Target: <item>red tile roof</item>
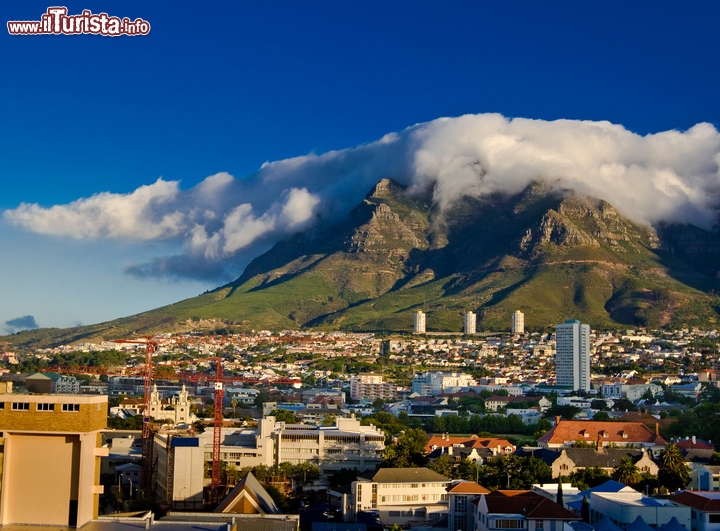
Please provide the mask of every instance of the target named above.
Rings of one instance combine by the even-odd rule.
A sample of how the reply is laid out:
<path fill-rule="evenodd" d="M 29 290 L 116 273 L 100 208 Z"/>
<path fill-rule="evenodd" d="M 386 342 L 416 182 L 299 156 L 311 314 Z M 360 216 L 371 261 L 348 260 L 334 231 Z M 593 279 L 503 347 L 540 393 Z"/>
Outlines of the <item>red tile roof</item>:
<path fill-rule="evenodd" d="M 446 448 L 451 446 L 460 445 L 466 448 L 489 449 L 496 449 L 499 445 L 503 452 L 506 447 L 516 448 L 508 440 L 499 438 L 480 438 L 476 436 L 468 437 L 461 437 L 439 436 L 433 435 L 426 444 L 425 451 L 428 452 L 432 451 L 434 447 L 439 447 Z"/>
<path fill-rule="evenodd" d="M 462 494 L 488 494 L 490 491 L 477 483 L 469 481 L 465 481 L 459 483 L 452 487 L 448 491 L 449 493 Z"/>
<path fill-rule="evenodd" d="M 668 498 L 672 501 L 701 511 L 712 512 L 720 512 L 720 498 L 717 492 L 687 491 L 682 491 Z"/>
<path fill-rule="evenodd" d="M 579 440 L 595 443 L 599 437 L 604 444 L 613 443 L 627 444 L 638 443 L 660 446 L 666 445 L 666 441 L 641 422 L 607 422 L 583 420 L 584 421 L 561 421 L 553 428 L 541 437 L 538 442 L 553 445 L 561 445 L 567 442 Z"/>
<path fill-rule="evenodd" d="M 527 519 L 548 520 L 578 521 L 582 519 L 555 502 L 531 491 L 509 490 L 511 491 L 496 491 L 484 496 L 488 507 L 488 513 L 498 513 L 523 515 Z"/>

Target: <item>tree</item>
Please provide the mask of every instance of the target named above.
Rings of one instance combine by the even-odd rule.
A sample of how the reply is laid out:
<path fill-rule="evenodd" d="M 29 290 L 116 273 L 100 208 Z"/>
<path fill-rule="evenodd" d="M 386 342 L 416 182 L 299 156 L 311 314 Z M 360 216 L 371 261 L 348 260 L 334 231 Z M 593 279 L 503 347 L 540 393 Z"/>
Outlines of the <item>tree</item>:
<path fill-rule="evenodd" d="M 610 477 L 605 470 L 597 466 L 588 468 L 576 470 L 569 477 L 571 484 L 581 490 L 585 490 L 602 484 L 611 478 Z"/>
<path fill-rule="evenodd" d="M 428 468 L 448 478 L 452 478 L 453 464 L 450 460 L 448 454 L 444 453 L 442 455 L 431 462 L 428 466 Z"/>
<path fill-rule="evenodd" d="M 231 404 L 233 409 L 233 419 L 236 419 L 236 408 L 239 402 L 237 398 L 236 397 L 231 400 Z"/>
<path fill-rule="evenodd" d="M 489 460 L 480 467 L 479 474 L 482 479 L 481 483 L 488 488 L 530 489 L 534 483 L 549 483 L 552 479 L 552 471 L 549 466 L 540 459 L 535 457 L 520 457 L 516 455 L 504 455 Z"/>
<path fill-rule="evenodd" d="M 596 409 L 602 411 L 608 409 L 607 402 L 603 400 L 596 399 L 591 401 L 591 407 L 592 409 Z"/>
<path fill-rule="evenodd" d="M 274 416 L 277 422 L 284 422 L 287 424 L 298 424 L 298 419 L 292 411 L 279 409 L 273 409 L 269 415 Z"/>
<path fill-rule="evenodd" d="M 583 522 L 590 524 L 590 511 L 589 500 L 586 494 L 583 498 L 581 508 L 581 517 Z"/>
<path fill-rule="evenodd" d="M 557 497 L 556 500 L 557 504 L 564 507 L 564 500 L 562 486 L 563 480 L 563 476 L 559 474 L 558 483 Z"/>
<path fill-rule="evenodd" d="M 633 403 L 633 402 L 626 398 L 621 398 L 617 400 L 616 399 L 613 406 L 613 410 L 618 411 L 637 411 L 637 407 Z"/>
<path fill-rule="evenodd" d="M 606 411 L 600 411 L 594 415 L 593 418 L 594 421 L 611 421 L 613 420 L 610 416 Z"/>
<path fill-rule="evenodd" d="M 428 436 L 422 429 L 410 428 L 406 428 L 397 438 L 396 443 L 386 446 L 384 454 L 384 461 L 383 466 L 393 468 L 416 467 L 420 467 L 425 465 L 426 460 L 424 456 L 425 447 L 428 441 Z"/>
<path fill-rule="evenodd" d="M 559 416 L 567 420 L 572 420 L 581 410 L 580 408 L 570 405 L 564 405 L 560 406 L 556 405 L 549 408 L 543 415 L 546 418 L 553 418 Z"/>
<path fill-rule="evenodd" d="M 658 466 L 659 466 L 658 480 L 660 485 L 671 491 L 674 491 L 685 487 L 689 481 L 690 477 L 689 470 L 684 458 L 680 450 L 676 445 L 671 443 L 660 453 Z"/>
<path fill-rule="evenodd" d="M 301 462 L 293 467 L 292 477 L 302 480 L 304 486 L 308 481 L 313 481 L 319 478 L 321 473 L 320 468 L 316 465 L 312 463 L 308 462 Z"/>
<path fill-rule="evenodd" d="M 626 485 L 631 486 L 637 483 L 640 478 L 640 471 L 629 456 L 622 459 L 620 464 L 615 468 L 611 477 L 616 481 L 623 483 Z"/>
<path fill-rule="evenodd" d="M 255 397 L 255 405 L 258 407 L 262 407 L 262 406 L 265 402 L 269 401 L 270 397 L 269 393 L 266 391 L 262 390 L 258 392 L 258 393 Z"/>

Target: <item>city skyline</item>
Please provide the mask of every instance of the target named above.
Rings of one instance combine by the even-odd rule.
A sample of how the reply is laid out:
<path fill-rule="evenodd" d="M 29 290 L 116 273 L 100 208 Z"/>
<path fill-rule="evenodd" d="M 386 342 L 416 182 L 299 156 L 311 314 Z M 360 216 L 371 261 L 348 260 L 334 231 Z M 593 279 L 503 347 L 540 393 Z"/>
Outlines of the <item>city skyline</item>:
<path fill-rule="evenodd" d="M 189 2 L 175 8 L 130 1 L 104 8 L 112 16 L 146 20 L 152 27 L 147 35 L 113 37 L 82 35 L 3 36 L 5 77 L 12 82 L 3 84 L 2 172 L 5 186 L 0 203 L 0 243 L 6 251 L 0 263 L 0 333 L 30 328 L 94 323 L 137 313 L 202 293 L 237 277 L 246 263 L 278 238 L 306 226 L 318 206 L 348 190 L 335 172 L 345 159 L 424 136 L 437 139 L 442 117 L 478 116 L 473 132 L 493 121 L 499 133 L 536 142 L 529 127 L 562 128 L 569 136 L 579 128 L 601 127 L 642 150 L 651 144 L 648 136 L 676 129 L 684 134 L 665 136 L 712 161 L 716 153 L 720 104 L 715 96 L 720 48 L 714 26 L 720 6 L 697 3 L 682 7 L 663 1 L 649 9 L 613 2 L 593 7 L 562 2 L 549 7 L 512 3 L 492 7 L 463 2 L 448 8 L 432 1 L 415 4 L 413 9 L 376 3 L 353 6 L 323 2 L 303 6 L 282 2 L 259 6 Z M 263 182 L 284 177 L 284 169 L 318 159 L 328 174 L 298 173 L 292 182 L 272 188 L 276 201 L 263 197 Z M 5 7 L 5 21 L 39 20 L 50 5 L 32 1 Z M 686 167 L 679 184 L 699 194 L 700 181 L 690 179 L 710 170 Z M 367 191 L 359 178 L 356 189 L 334 204 L 339 215 Z M 68 14 L 81 14 L 86 4 L 67 2 Z M 455 119 L 451 138 L 459 138 L 463 122 Z"/>

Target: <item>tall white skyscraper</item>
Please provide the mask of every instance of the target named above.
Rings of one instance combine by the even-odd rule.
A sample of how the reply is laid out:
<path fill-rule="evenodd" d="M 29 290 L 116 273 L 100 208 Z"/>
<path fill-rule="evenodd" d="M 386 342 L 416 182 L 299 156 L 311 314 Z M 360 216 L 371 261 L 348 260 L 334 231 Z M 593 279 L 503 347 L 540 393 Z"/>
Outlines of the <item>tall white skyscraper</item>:
<path fill-rule="evenodd" d="M 583 324 L 578 320 L 569 319 L 563 324 L 556 325 L 556 382 L 558 386 L 570 387 L 574 390 L 582 390 L 589 391 L 591 386 L 590 373 L 590 325 Z"/>
<path fill-rule="evenodd" d="M 426 333 L 426 314 L 419 310 L 415 315 L 414 320 L 414 333 Z"/>
<path fill-rule="evenodd" d="M 524 334 L 524 313 L 518 310 L 512 314 L 512 334 Z"/>
<path fill-rule="evenodd" d="M 476 333 L 476 314 L 473 312 L 469 312 L 464 315 L 464 334 L 468 335 Z"/>

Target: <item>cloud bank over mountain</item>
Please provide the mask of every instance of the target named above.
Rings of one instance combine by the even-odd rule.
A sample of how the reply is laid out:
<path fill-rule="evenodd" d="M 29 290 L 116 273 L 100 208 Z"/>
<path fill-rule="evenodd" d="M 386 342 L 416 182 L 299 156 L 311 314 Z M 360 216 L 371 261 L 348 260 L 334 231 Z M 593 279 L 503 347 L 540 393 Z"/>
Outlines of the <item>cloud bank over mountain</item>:
<path fill-rule="evenodd" d="M 22 330 L 28 330 L 40 328 L 34 316 L 30 315 L 24 316 L 8 320 L 4 322 L 4 333 L 11 334 L 15 333 Z"/>
<path fill-rule="evenodd" d="M 464 196 L 480 197 L 496 192 L 518 192 L 533 180 L 542 179 L 607 200 L 627 216 L 640 222 L 677 221 L 709 228 L 717 224 L 720 201 L 720 134 L 711 124 L 699 124 L 686 131 L 670 131 L 641 136 L 609 122 L 563 120 L 551 121 L 506 118 L 493 113 L 440 119 L 386 135 L 380 140 L 353 148 L 265 163 L 254 175 L 238 179 L 224 172 L 208 177 L 191 189 L 181 190 L 179 182 L 159 179 L 126 195 L 104 192 L 66 204 L 47 207 L 27 203 L 2 213 L 5 220 L 28 231 L 46 235 L 83 239 L 117 239 L 131 241 L 176 241 L 183 249 L 178 255 L 157 258 L 125 269 L 131 275 L 224 279 L 229 264 L 245 263 L 277 240 L 316 223 L 330 223 L 344 217 L 380 178 L 390 177 L 410 187 L 410 193 L 431 191 L 434 202 L 443 210 Z"/>

